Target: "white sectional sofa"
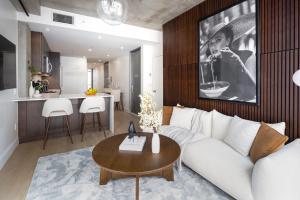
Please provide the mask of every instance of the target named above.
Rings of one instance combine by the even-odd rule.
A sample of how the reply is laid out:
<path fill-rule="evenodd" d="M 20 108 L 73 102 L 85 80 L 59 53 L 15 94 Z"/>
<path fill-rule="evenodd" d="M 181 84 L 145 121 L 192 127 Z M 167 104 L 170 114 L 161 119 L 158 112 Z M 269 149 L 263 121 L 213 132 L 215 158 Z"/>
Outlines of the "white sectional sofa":
<path fill-rule="evenodd" d="M 192 117 L 181 114 L 174 117 L 174 109 L 171 119 L 170 125 L 161 127 L 161 133 L 170 137 L 177 141 L 181 147 L 182 151 L 181 158 L 184 164 L 236 199 L 245 200 L 300 200 L 300 140 L 296 140 L 290 144 L 286 145 L 278 151 L 253 163 L 249 156 L 244 156 L 225 142 L 228 138 L 229 127 L 234 117 L 227 116 L 215 111 L 208 112 L 197 109 L 185 108 L 190 110 L 189 114 L 193 115 Z M 279 132 L 284 135 L 285 123 L 280 123 L 270 125 Z"/>

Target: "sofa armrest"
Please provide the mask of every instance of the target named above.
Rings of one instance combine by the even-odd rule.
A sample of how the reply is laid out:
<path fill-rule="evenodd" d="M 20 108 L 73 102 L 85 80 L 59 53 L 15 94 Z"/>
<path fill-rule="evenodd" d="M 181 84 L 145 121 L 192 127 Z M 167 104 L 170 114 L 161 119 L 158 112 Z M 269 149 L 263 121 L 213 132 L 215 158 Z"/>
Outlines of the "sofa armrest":
<path fill-rule="evenodd" d="M 281 200 L 285 199 L 294 200 L 300 200 L 300 192 L 299 188 L 300 184 L 300 139 L 298 139 L 285 146 L 278 151 L 268 156 L 257 161 L 255 164 L 252 175 L 252 188 L 253 196 L 255 200 Z"/>

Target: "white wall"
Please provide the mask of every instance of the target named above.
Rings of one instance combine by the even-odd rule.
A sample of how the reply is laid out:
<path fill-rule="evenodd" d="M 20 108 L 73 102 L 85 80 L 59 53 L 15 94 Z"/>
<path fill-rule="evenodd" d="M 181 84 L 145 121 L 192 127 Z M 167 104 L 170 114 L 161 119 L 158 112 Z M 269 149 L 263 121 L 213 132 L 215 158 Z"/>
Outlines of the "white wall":
<path fill-rule="evenodd" d="M 18 78 L 18 87 L 17 85 L 18 91 L 18 96 L 20 97 L 24 97 L 28 96 L 28 92 L 30 80 L 31 78 L 31 74 L 28 68 L 29 63 L 31 63 L 31 32 L 27 24 L 23 22 L 18 22 L 18 50 L 18 74 L 21 74 Z"/>
<path fill-rule="evenodd" d="M 86 91 L 88 86 L 87 85 L 87 59 L 82 57 L 69 57 L 61 56 L 61 66 L 62 74 L 61 83 L 62 93 L 67 94 L 80 94 Z"/>
<path fill-rule="evenodd" d="M 129 63 L 129 55 L 121 57 L 115 59 L 111 61 L 109 61 L 109 75 L 112 79 L 112 85 L 115 86 L 120 87 L 121 91 L 123 94 L 123 99 L 124 109 L 125 111 L 129 111 L 129 76 L 130 72 Z"/>
<path fill-rule="evenodd" d="M 141 50 L 141 60 L 142 86 L 142 93 L 145 94 L 150 94 L 152 95 L 157 107 L 157 109 L 161 109 L 163 105 L 163 57 L 162 44 L 158 44 L 156 45 L 142 45 Z"/>
<path fill-rule="evenodd" d="M 0 91 L 0 169 L 2 168 L 8 159 L 11 155 L 18 144 L 17 126 L 16 128 L 15 124 L 17 125 L 17 104 L 11 101 L 18 96 L 16 94 L 16 89 L 10 89 L 8 90 Z M 18 29 L 16 17 L 16 10 L 10 2 L 6 0 L 0 0 L 0 34 L 2 35 L 15 44 L 18 49 Z"/>

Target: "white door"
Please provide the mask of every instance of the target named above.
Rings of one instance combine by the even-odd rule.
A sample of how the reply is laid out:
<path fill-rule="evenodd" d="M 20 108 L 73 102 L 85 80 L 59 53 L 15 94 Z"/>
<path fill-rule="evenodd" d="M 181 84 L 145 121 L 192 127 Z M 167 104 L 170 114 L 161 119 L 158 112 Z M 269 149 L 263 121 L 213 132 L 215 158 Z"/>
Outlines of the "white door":
<path fill-rule="evenodd" d="M 153 97 L 158 109 L 162 109 L 163 105 L 163 57 L 161 54 L 160 56 L 156 56 L 153 58 L 152 75 L 152 87 Z"/>

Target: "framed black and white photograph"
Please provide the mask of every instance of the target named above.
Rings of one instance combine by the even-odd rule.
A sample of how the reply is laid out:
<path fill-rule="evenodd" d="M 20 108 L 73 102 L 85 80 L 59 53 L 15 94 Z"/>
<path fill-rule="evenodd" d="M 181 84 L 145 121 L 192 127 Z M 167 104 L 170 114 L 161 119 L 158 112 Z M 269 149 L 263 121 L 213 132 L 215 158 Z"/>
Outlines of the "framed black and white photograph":
<path fill-rule="evenodd" d="M 206 99 L 214 99 L 230 101 L 251 103 L 258 104 L 259 76 L 259 60 L 257 31 L 258 27 L 257 18 L 257 9 L 255 0 L 244 0 L 222 11 L 200 20 L 199 25 L 199 97 Z"/>

